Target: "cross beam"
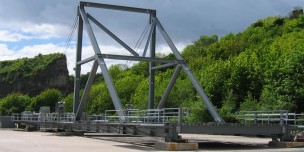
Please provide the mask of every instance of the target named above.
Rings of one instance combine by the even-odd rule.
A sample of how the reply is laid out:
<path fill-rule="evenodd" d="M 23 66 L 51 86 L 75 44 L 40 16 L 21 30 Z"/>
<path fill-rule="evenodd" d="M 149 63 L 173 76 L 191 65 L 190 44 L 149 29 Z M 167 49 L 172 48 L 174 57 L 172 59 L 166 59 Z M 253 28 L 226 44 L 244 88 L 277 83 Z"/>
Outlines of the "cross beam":
<path fill-rule="evenodd" d="M 81 1 L 80 4 L 81 7 L 90 7 L 106 9 L 122 11 L 132 12 L 139 13 L 144 13 L 151 14 L 157 11 L 152 9 L 138 8 L 134 7 L 130 7 L 115 5 L 103 4 L 99 3 L 85 2 Z"/>

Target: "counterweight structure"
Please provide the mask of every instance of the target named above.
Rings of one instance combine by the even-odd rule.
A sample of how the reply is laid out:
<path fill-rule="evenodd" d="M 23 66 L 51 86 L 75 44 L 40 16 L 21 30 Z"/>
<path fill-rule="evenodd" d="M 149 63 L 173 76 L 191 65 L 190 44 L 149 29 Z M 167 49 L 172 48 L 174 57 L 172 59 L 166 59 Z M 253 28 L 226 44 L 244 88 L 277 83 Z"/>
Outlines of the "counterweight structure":
<path fill-rule="evenodd" d="M 122 109 L 121 103 L 105 62 L 105 59 L 140 61 L 149 62 L 149 88 L 148 109 L 153 109 L 157 106 L 154 103 L 154 83 L 155 71 L 161 69 L 176 66 L 175 70 L 167 87 L 157 107 L 158 109 L 163 108 L 179 74 L 183 68 L 186 74 L 214 119 L 216 123 L 221 124 L 224 122 L 213 105 L 209 100 L 201 86 L 190 70 L 187 64 L 163 27 L 156 15 L 156 10 L 121 6 L 104 4 L 85 2 L 80 2 L 77 12 L 78 16 L 78 25 L 77 48 L 76 66 L 75 71 L 74 92 L 73 111 L 76 115 L 76 120 L 80 119 L 85 103 L 86 102 L 96 74 L 98 66 L 100 68 L 114 105 L 115 109 L 117 110 L 120 117 L 120 121 L 124 122 L 125 114 Z M 86 6 L 101 9 L 106 9 L 139 13 L 144 13 L 150 15 L 150 22 L 151 26 L 146 44 L 145 45 L 144 54 L 142 57 L 100 22 L 91 15 L 85 11 Z M 93 31 L 91 23 L 95 24 L 102 30 L 123 47 L 132 54 L 131 56 L 110 54 L 104 54 L 100 48 Z M 156 31 L 157 29 L 170 48 L 176 59 L 164 59 L 155 57 L 156 39 Z M 94 62 L 88 79 L 81 99 L 80 98 L 80 81 L 81 67 L 82 65 L 92 61 Z M 85 28 L 94 51 L 95 55 L 85 59 L 82 59 L 82 50 L 83 28 Z M 149 57 L 144 56 L 148 50 L 149 52 Z M 160 63 L 162 64 L 156 67 L 156 63 Z"/>

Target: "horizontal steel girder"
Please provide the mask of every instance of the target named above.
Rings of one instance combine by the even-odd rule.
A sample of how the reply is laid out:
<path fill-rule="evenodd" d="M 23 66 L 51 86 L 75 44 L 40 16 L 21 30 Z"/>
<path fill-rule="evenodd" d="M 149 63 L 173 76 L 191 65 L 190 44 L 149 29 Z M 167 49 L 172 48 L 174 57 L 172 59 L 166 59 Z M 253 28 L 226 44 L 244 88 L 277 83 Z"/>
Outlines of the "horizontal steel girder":
<path fill-rule="evenodd" d="M 150 14 L 156 12 L 156 10 L 140 8 L 130 7 L 114 5 L 104 4 L 88 2 L 80 2 L 80 6 L 91 7 L 107 9 L 113 10 L 124 11 L 140 13 L 146 13 Z"/>
<path fill-rule="evenodd" d="M 77 61 L 77 65 L 81 65 L 92 61 L 99 57 L 100 56 L 104 58 L 105 59 L 123 60 L 141 61 L 153 62 L 166 63 L 168 63 L 167 64 L 156 67 L 153 67 L 153 70 L 156 69 L 164 68 L 174 66 L 174 65 L 184 63 L 184 61 L 180 60 L 171 60 L 158 58 L 142 57 L 129 56 L 119 55 L 106 54 L 103 54 L 99 55 L 95 55 L 85 59 L 78 62 Z"/>
<path fill-rule="evenodd" d="M 130 56 L 118 55 L 106 54 L 102 54 L 97 56 L 101 56 L 105 59 L 108 59 L 123 60 L 141 61 L 153 62 L 168 63 L 176 63 L 174 64 L 184 63 L 184 61 L 182 60 L 171 60 L 159 58 L 142 57 Z"/>

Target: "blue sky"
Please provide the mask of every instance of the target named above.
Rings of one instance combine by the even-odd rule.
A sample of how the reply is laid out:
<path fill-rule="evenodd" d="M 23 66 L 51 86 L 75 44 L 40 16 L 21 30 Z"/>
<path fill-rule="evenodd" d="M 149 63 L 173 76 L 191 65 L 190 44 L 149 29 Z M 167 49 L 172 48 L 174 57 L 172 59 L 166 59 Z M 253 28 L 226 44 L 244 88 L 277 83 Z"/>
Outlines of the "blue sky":
<path fill-rule="evenodd" d="M 202 35 L 211 35 L 215 34 L 222 36 L 230 32 L 237 33 L 242 31 L 259 19 L 271 16 L 285 16 L 297 6 L 304 7 L 304 0 L 97 0 L 95 2 L 117 5 L 124 5 L 128 6 L 149 8 L 157 10 L 157 16 L 177 46 L 179 50 L 190 44 Z M 68 60 L 68 69 L 72 75 L 75 63 L 75 36 L 72 40 L 71 47 L 65 51 L 64 45 L 68 36 L 71 27 L 76 16 L 76 10 L 79 0 L 1 0 L 0 11 L 0 60 L 10 60 L 25 57 L 33 57 L 40 53 L 47 54 L 57 52 L 66 53 Z M 86 9 L 89 12 L 133 48 L 137 41 L 148 20 L 147 16 L 130 13 L 125 13 L 114 11 L 110 11 L 95 9 Z M 94 26 L 99 44 L 104 53 L 120 53 L 126 51 Z M 92 55 L 93 51 L 85 33 L 84 38 L 84 57 Z M 170 51 L 163 41 L 158 41 L 157 51 L 165 54 Z M 83 73 L 90 71 L 90 65 L 86 65 L 83 69 Z M 120 63 L 124 64 L 126 62 L 109 61 L 108 65 Z"/>

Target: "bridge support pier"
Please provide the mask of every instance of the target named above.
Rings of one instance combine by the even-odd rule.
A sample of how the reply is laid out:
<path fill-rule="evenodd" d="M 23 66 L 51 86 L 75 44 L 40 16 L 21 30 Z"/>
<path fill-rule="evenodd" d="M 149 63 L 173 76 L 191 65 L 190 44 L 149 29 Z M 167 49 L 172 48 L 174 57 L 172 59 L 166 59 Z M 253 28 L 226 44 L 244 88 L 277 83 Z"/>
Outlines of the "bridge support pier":
<path fill-rule="evenodd" d="M 176 129 L 176 127 L 177 126 L 169 125 L 165 127 L 165 135 L 166 133 L 165 140 L 167 142 L 173 142 L 178 140 L 179 138 L 180 140 L 180 135 L 179 137 L 178 133 Z"/>
<path fill-rule="evenodd" d="M 270 141 L 268 145 L 271 147 L 282 148 L 293 148 L 300 147 L 304 147 L 304 142 L 288 142 L 274 141 Z"/>
<path fill-rule="evenodd" d="M 169 151 L 191 151 L 198 150 L 198 143 L 185 143 L 169 142 L 158 142 L 156 143 L 155 144 L 155 149 Z"/>

